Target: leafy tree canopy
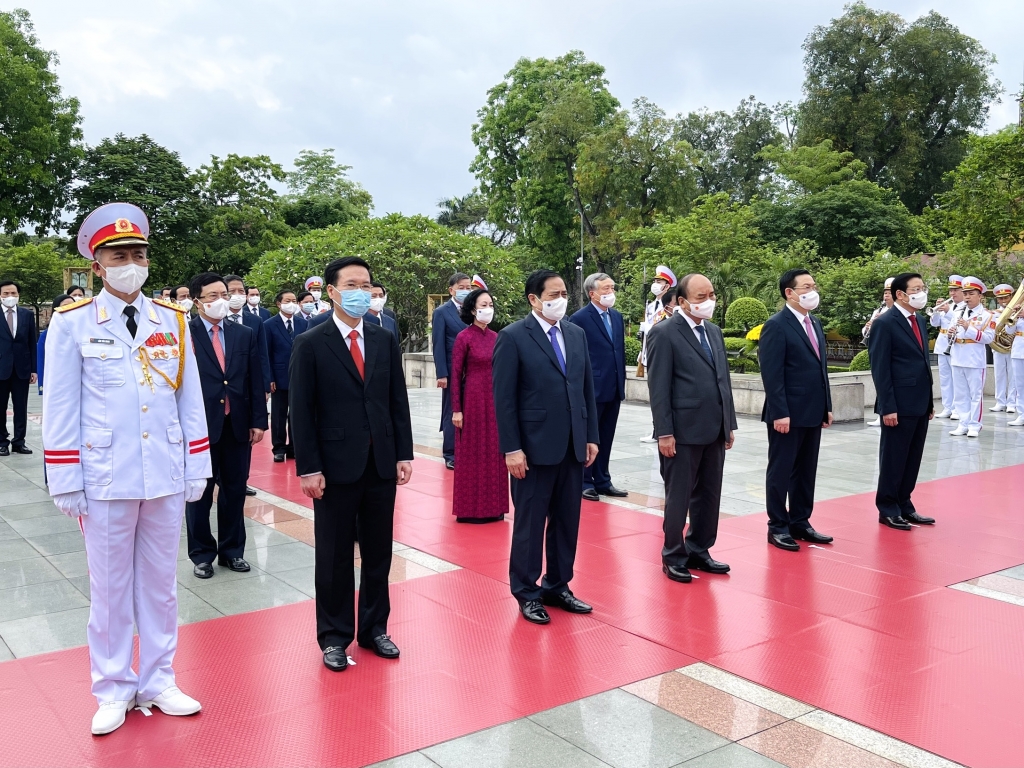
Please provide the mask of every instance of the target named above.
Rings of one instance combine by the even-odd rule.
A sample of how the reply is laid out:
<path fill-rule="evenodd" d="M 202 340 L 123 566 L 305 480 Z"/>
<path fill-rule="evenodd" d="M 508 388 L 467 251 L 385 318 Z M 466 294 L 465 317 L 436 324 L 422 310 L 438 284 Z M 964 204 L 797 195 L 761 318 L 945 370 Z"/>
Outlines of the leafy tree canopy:
<path fill-rule="evenodd" d="M 82 260 L 70 257 L 50 241 L 14 247 L 0 248 L 0 275 L 19 284 L 19 293 L 21 302 L 34 306 L 37 310 L 43 304 L 49 302 L 63 290 L 63 268 L 67 266 L 82 266 Z"/>

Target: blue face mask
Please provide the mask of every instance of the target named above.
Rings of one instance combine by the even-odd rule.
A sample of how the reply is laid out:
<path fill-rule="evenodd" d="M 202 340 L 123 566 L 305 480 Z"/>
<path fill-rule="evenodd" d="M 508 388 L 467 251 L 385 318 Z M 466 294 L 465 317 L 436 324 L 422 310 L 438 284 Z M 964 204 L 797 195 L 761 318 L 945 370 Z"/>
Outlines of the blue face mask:
<path fill-rule="evenodd" d="M 358 289 L 340 291 L 341 301 L 337 303 L 346 314 L 353 318 L 360 318 L 364 316 L 369 309 L 372 296 L 371 292 Z"/>
<path fill-rule="evenodd" d="M 463 289 L 461 290 L 457 290 L 454 296 L 456 302 L 460 304 L 464 303 L 471 291 L 467 289 Z"/>

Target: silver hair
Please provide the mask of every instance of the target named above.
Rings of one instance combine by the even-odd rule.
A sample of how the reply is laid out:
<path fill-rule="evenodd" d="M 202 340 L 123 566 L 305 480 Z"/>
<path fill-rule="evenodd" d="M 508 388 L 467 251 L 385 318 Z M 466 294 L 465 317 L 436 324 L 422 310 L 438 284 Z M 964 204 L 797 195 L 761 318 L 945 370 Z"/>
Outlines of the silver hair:
<path fill-rule="evenodd" d="M 608 279 L 612 279 L 611 276 L 605 273 L 598 272 L 590 275 L 585 278 L 583 286 L 585 294 L 589 296 L 590 292 L 596 290 L 598 282 Z"/>

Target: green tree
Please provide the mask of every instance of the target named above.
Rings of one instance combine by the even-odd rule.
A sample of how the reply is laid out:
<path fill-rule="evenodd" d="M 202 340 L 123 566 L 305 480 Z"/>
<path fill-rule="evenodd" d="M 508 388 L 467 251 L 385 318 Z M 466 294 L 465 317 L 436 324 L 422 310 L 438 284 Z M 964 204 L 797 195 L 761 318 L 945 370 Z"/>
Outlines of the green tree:
<path fill-rule="evenodd" d="M 957 166 L 964 154 L 965 138 L 985 124 L 988 107 L 1002 89 L 990 71 L 995 59 L 977 41 L 964 34 L 938 13 L 930 12 L 908 25 L 898 14 L 872 10 L 861 1 L 846 6 L 844 14 L 827 25 L 818 27 L 805 39 L 805 99 L 800 106 L 798 142 L 810 146 L 831 138 L 837 151 L 849 151 L 866 165 L 866 178 L 896 190 L 909 210 L 918 215 L 943 189 L 943 175 Z"/>
<path fill-rule="evenodd" d="M 847 181 L 863 179 L 866 166 L 862 161 L 856 159 L 851 151 L 841 152 L 833 150 L 831 139 L 825 139 L 818 144 L 810 146 L 796 146 L 787 148 L 782 146 L 768 146 L 761 153 L 762 158 L 773 164 L 775 173 L 784 180 L 783 186 L 789 185 L 792 192 L 816 193 L 834 185 Z"/>
<path fill-rule="evenodd" d="M 63 267 L 72 265 L 81 266 L 81 260 L 69 258 L 52 240 L 15 247 L 0 248 L 0 272 L 4 277 L 18 283 L 21 303 L 34 306 L 37 317 L 40 307 L 62 292 L 63 286 Z"/>
<path fill-rule="evenodd" d="M 74 172 L 82 156 L 79 102 L 62 94 L 54 68 L 57 62 L 57 54 L 40 48 L 28 12 L 20 9 L 11 12 L 0 12 L 0 226 L 9 234 L 29 223 L 40 236 L 50 229 L 59 229 L 61 213 L 69 203 Z"/>
<path fill-rule="evenodd" d="M 423 349 L 427 342 L 427 295 L 445 293 L 448 277 L 455 271 L 481 274 L 496 299 L 495 324 L 506 324 L 521 315 L 524 300 L 522 294 L 523 276 L 513 250 L 495 246 L 488 238 L 460 233 L 421 216 L 405 217 L 398 213 L 383 217 L 307 232 L 287 240 L 282 247 L 264 254 L 254 266 L 247 279 L 268 295 L 284 288 L 299 288 L 309 275 L 322 274 L 326 263 L 340 256 L 361 256 L 370 264 L 374 277 L 387 287 L 390 305 L 397 314 L 407 350 Z"/>
<path fill-rule="evenodd" d="M 328 148 L 320 152 L 302 150 L 294 162 L 295 170 L 285 175 L 290 193 L 281 204 L 281 215 L 286 224 L 300 230 L 321 228 L 335 224 L 343 224 L 368 218 L 372 207 L 372 196 L 360 185 L 346 177 L 351 167 L 336 162 L 333 149 Z"/>
<path fill-rule="evenodd" d="M 885 279 L 907 271 L 920 271 L 921 264 L 911 259 L 898 258 L 886 253 L 874 254 L 842 259 L 824 259 L 817 265 L 811 268 L 821 295 L 821 302 L 818 313 L 824 327 L 851 339 L 860 339 L 862 327 L 881 302 Z"/>
<path fill-rule="evenodd" d="M 438 201 L 439 212 L 435 219 L 437 223 L 465 234 L 487 235 L 495 245 L 502 245 L 512 241 L 512 233 L 507 230 L 501 230 L 488 221 L 488 202 L 475 187 L 467 195 L 450 197 Z"/>

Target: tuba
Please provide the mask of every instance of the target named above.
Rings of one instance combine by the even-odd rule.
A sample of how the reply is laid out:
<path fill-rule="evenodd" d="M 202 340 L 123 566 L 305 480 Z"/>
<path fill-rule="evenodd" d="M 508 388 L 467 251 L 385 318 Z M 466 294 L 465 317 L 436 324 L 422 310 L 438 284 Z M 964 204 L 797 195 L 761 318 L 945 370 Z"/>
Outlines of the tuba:
<path fill-rule="evenodd" d="M 1024 282 L 1023 280 L 1007 306 L 1001 310 L 998 318 L 995 337 L 990 345 L 993 350 L 1006 354 L 1010 353 L 1015 335 L 1015 326 L 1024 311 Z"/>

